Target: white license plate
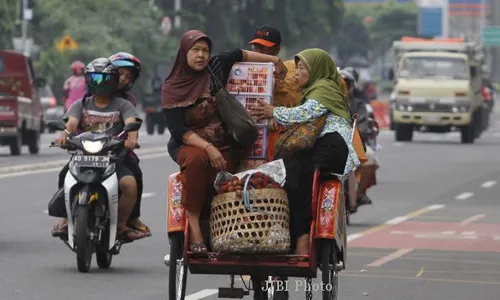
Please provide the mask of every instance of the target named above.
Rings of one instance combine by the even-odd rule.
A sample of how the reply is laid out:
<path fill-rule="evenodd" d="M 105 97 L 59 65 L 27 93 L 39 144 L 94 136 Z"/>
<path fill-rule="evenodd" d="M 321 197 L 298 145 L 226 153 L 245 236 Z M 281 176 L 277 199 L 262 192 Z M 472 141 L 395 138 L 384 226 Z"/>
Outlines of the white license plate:
<path fill-rule="evenodd" d="M 77 165 L 75 166 L 84 167 L 106 168 L 110 163 L 110 158 L 107 156 L 99 156 L 79 155 L 75 155 L 72 160 Z"/>
<path fill-rule="evenodd" d="M 426 116 L 423 118 L 425 122 L 428 122 L 435 123 L 440 121 L 440 117 L 436 116 Z"/>

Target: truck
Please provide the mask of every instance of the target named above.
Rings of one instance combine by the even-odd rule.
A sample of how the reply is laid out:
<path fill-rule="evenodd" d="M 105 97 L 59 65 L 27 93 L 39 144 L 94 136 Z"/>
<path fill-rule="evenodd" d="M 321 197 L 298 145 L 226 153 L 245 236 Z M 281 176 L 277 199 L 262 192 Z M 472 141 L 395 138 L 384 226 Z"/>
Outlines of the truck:
<path fill-rule="evenodd" d="M 459 130 L 461 134 L 461 142 L 465 144 L 473 143 L 481 133 L 482 103 L 481 94 L 482 76 L 481 72 L 484 61 L 484 51 L 479 44 L 461 39 L 428 39 L 403 37 L 400 41 L 393 41 L 393 48 L 395 60 L 394 69 L 388 76 L 395 82 L 391 98 L 392 110 L 391 114 L 396 141 L 411 142 L 415 131 L 442 133 Z"/>
<path fill-rule="evenodd" d="M 11 155 L 20 155 L 22 146 L 27 144 L 30 154 L 38 154 L 40 149 L 40 134 L 43 127 L 43 114 L 38 89 L 46 84 L 43 78 L 35 77 L 34 69 L 30 57 L 18 52 L 11 50 L 0 50 L 0 146 L 9 146 Z"/>

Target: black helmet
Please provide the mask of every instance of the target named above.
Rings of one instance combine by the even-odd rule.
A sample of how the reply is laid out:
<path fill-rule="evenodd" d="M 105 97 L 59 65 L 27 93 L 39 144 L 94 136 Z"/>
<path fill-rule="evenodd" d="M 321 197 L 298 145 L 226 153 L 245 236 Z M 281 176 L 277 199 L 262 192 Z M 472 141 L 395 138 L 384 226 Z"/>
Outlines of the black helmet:
<path fill-rule="evenodd" d="M 355 78 L 352 73 L 345 69 L 343 69 L 339 71 L 340 74 L 343 78 L 347 85 L 349 93 L 349 95 L 352 95 L 353 91 L 356 89 L 357 85 L 356 79 Z"/>
<path fill-rule="evenodd" d="M 116 90 L 119 81 L 118 68 L 112 64 L 111 60 L 107 58 L 97 58 L 89 63 L 86 67 L 85 72 L 85 76 L 88 92 L 95 95 L 110 95 Z"/>

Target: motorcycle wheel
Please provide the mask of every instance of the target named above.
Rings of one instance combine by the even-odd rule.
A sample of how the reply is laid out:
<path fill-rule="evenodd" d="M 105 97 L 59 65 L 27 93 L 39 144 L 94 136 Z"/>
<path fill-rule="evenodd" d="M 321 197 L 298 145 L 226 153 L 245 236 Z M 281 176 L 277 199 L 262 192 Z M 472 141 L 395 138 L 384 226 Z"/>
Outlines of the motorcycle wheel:
<path fill-rule="evenodd" d="M 112 255 L 108 249 L 109 243 L 109 221 L 107 221 L 106 224 L 105 230 L 102 235 L 100 243 L 97 248 L 96 251 L 96 261 L 99 268 L 105 269 L 110 267 L 112 262 Z"/>
<path fill-rule="evenodd" d="M 76 210 L 77 214 L 76 213 L 75 230 L 76 234 L 75 243 L 76 249 L 77 265 L 79 272 L 86 273 L 89 271 L 91 265 L 92 255 L 92 241 L 90 237 L 90 232 L 89 228 L 93 228 L 92 227 L 89 208 L 85 206 L 78 206 Z"/>

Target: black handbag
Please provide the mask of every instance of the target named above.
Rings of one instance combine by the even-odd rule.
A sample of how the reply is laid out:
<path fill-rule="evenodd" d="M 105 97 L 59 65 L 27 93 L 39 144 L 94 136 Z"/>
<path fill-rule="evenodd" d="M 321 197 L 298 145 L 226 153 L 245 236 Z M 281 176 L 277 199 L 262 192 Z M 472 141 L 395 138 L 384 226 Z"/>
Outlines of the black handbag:
<path fill-rule="evenodd" d="M 255 121 L 242 104 L 238 102 L 238 100 L 228 92 L 210 67 L 208 67 L 218 90 L 215 95 L 215 101 L 219 114 L 227 129 L 230 136 L 243 148 L 250 148 L 255 143 L 258 138 L 258 132 Z"/>
<path fill-rule="evenodd" d="M 48 207 L 48 215 L 54 217 L 65 218 L 67 217 L 66 212 L 65 202 L 64 195 L 64 190 L 65 189 L 61 188 L 56 193 L 49 202 Z"/>

